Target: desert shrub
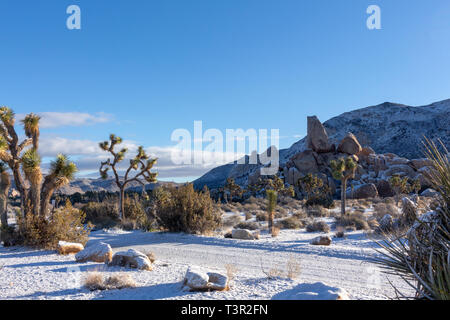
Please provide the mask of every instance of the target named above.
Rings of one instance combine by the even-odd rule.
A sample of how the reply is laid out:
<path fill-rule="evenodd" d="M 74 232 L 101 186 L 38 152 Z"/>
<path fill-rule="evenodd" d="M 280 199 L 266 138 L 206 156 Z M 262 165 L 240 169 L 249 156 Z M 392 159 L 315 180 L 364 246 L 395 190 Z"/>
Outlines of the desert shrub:
<path fill-rule="evenodd" d="M 102 228 L 113 227 L 119 223 L 118 204 L 114 201 L 110 201 L 110 199 L 106 199 L 105 201 L 101 202 L 90 202 L 84 205 L 81 209 L 85 213 L 87 222 L 90 222 L 96 226 L 96 228 Z"/>
<path fill-rule="evenodd" d="M 134 225 L 134 229 L 139 229 L 144 228 L 147 224 L 147 215 L 144 206 L 143 202 L 136 193 L 132 197 L 125 197 L 124 208 L 125 212 L 125 216 L 128 221 L 133 221 L 135 226 Z"/>
<path fill-rule="evenodd" d="M 323 232 L 327 233 L 330 232 L 330 228 L 327 223 L 326 223 L 323 221 L 317 221 L 317 220 L 307 224 L 306 229 L 307 232 Z"/>
<path fill-rule="evenodd" d="M 260 212 L 262 213 L 258 213 L 256 216 L 256 220 L 259 221 L 267 221 L 268 219 L 268 214 L 265 212 Z"/>
<path fill-rule="evenodd" d="M 354 213 L 352 214 L 348 214 L 344 216 L 342 216 L 336 217 L 336 221 L 337 225 L 344 228 L 353 227 L 357 230 L 369 230 L 370 228 L 367 222 L 362 214 Z"/>
<path fill-rule="evenodd" d="M 281 220 L 277 221 L 276 225 L 278 228 L 285 229 L 300 229 L 304 227 L 304 225 L 300 219 L 294 216 L 291 216 L 291 217 Z"/>
<path fill-rule="evenodd" d="M 328 210 L 321 206 L 316 205 L 314 206 L 307 206 L 305 209 L 306 212 L 308 216 L 315 217 L 325 217 L 329 215 L 329 214 Z"/>
<path fill-rule="evenodd" d="M 42 216 L 37 216 L 29 214 L 24 217 L 19 217 L 18 224 L 18 240 L 25 245 L 38 248 L 52 249 L 56 249 L 58 242 L 63 241 L 80 243 L 84 245 L 87 243 L 89 234 L 92 227 L 91 225 L 84 226 L 85 214 L 80 210 L 72 207 L 70 201 L 67 201 L 65 206 L 57 209 L 49 219 Z"/>
<path fill-rule="evenodd" d="M 208 190 L 200 192 L 195 191 L 192 184 L 188 184 L 177 188 L 173 187 L 168 187 L 170 195 L 168 199 L 156 206 L 156 213 L 157 219 L 161 226 L 171 232 L 183 232 L 195 234 L 202 234 L 211 232 L 221 225 L 221 215 L 219 211 L 214 209 L 214 203 L 211 198 Z"/>
<path fill-rule="evenodd" d="M 241 229 L 254 230 L 258 230 L 260 228 L 260 224 L 256 222 L 251 222 L 245 221 L 247 222 L 242 222 L 234 226 L 235 229 Z"/>

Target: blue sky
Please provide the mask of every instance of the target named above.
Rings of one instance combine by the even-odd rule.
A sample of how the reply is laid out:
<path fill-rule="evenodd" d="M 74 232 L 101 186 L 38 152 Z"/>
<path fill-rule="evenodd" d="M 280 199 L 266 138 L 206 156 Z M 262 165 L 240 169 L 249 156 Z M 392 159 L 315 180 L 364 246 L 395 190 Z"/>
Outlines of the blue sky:
<path fill-rule="evenodd" d="M 450 4 L 449 0 L 415 1 L 344 0 L 314 1 L 288 0 L 180 0 L 50 1 L 0 0 L 0 104 L 9 106 L 18 114 L 33 112 L 47 112 L 48 120 L 42 129 L 43 157 L 49 157 L 58 152 L 66 152 L 79 162 L 83 174 L 94 173 L 98 162 L 97 142 L 105 139 L 113 132 L 121 136 L 131 145 L 142 144 L 161 158 L 167 157 L 167 149 L 175 144 L 170 140 L 172 131 L 178 128 L 193 130 L 193 120 L 202 120 L 205 128 L 216 128 L 225 132 L 226 128 L 280 128 L 280 147 L 288 147 L 306 133 L 306 115 L 316 115 L 323 121 L 347 111 L 388 101 L 414 105 L 423 105 L 450 98 Z M 203 173 L 207 168 L 175 168 L 162 159 L 161 170 L 162 179 L 188 180 Z M 66 29 L 66 8 L 73 3 L 81 8 L 82 30 Z M 370 30 L 366 28 L 367 6 L 375 4 L 381 8 L 382 30 Z"/>

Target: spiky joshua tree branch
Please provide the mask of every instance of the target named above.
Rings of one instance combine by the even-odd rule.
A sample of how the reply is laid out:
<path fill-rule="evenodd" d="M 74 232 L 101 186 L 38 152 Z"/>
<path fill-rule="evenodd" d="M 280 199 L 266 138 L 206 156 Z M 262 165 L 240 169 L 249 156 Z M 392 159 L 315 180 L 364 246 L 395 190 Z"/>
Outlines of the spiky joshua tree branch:
<path fill-rule="evenodd" d="M 125 189 L 130 182 L 135 181 L 141 184 L 145 189 L 145 182 L 150 183 L 155 183 L 157 180 L 157 173 L 152 173 L 151 170 L 156 163 L 158 159 L 152 159 L 147 155 L 142 146 L 139 147 L 136 156 L 130 160 L 130 164 L 123 178 L 120 177 L 118 171 L 118 165 L 123 161 L 128 150 L 127 148 L 123 148 L 118 151 L 114 150 L 116 146 L 122 144 L 122 139 L 111 133 L 110 137 L 110 141 L 106 141 L 99 143 L 100 148 L 113 156 L 102 163 L 99 170 L 101 176 L 104 180 L 108 178 L 108 172 L 111 168 L 113 172 L 116 184 L 120 190 L 119 205 L 119 216 L 120 220 L 124 220 L 124 211 Z M 130 173 L 136 173 L 131 176 Z"/>
<path fill-rule="evenodd" d="M 11 170 L 13 174 L 15 185 L 21 196 L 21 201 L 22 209 L 24 214 L 45 215 L 48 213 L 50 199 L 54 191 L 68 183 L 72 180 L 77 169 L 74 163 L 70 162 L 66 156 L 60 154 L 55 161 L 51 165 L 50 171 L 44 180 L 41 169 L 41 159 L 38 152 L 40 135 L 39 126 L 40 117 L 32 113 L 28 114 L 22 121 L 26 137 L 21 143 L 14 127 L 15 123 L 15 116 L 13 111 L 9 108 L 4 106 L 0 108 L 0 158 Z"/>

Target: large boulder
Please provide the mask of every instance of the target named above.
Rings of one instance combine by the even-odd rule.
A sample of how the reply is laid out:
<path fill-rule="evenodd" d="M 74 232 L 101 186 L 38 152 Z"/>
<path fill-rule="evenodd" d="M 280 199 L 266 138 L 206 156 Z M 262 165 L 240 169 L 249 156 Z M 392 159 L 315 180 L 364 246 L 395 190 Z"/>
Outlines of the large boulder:
<path fill-rule="evenodd" d="M 79 252 L 75 255 L 76 262 L 85 262 L 89 261 L 96 262 L 107 263 L 111 262 L 112 258 L 112 250 L 109 244 L 103 242 L 99 242 L 90 245 L 83 250 Z"/>
<path fill-rule="evenodd" d="M 112 259 L 108 266 L 117 266 L 129 268 L 133 268 L 141 270 L 152 271 L 152 264 L 149 258 L 143 253 L 134 249 L 129 250 L 115 253 Z"/>
<path fill-rule="evenodd" d="M 388 178 L 394 175 L 397 175 L 401 177 L 408 176 L 412 176 L 416 175 L 415 171 L 414 170 L 411 166 L 403 164 L 396 164 L 398 165 L 393 165 L 388 167 L 388 169 L 383 172 L 383 176 L 384 178 Z"/>
<path fill-rule="evenodd" d="M 311 241 L 312 246 L 313 245 L 318 245 L 329 246 L 332 242 L 332 241 L 331 237 L 327 236 L 319 236 L 315 238 Z"/>
<path fill-rule="evenodd" d="M 84 248 L 84 246 L 82 244 L 78 243 L 74 243 L 62 241 L 59 241 L 57 247 L 57 252 L 62 255 L 75 254 L 83 250 Z"/>
<path fill-rule="evenodd" d="M 327 133 L 325 129 L 322 124 L 316 116 L 312 116 L 307 118 L 307 147 L 319 153 L 334 152 L 335 146 L 329 143 Z"/>
<path fill-rule="evenodd" d="M 362 148 L 357 139 L 352 133 L 348 133 L 340 143 L 337 149 L 338 152 L 345 153 L 351 155 L 355 155 L 361 152 Z"/>
<path fill-rule="evenodd" d="M 414 168 L 417 170 L 418 170 L 422 168 L 427 166 L 431 166 L 433 165 L 432 161 L 426 158 L 421 158 L 423 159 L 414 159 L 410 160 L 409 164 Z"/>
<path fill-rule="evenodd" d="M 351 190 L 347 191 L 347 197 L 350 199 L 361 199 L 374 198 L 378 196 L 378 193 L 377 188 L 374 184 L 370 183 L 366 184 L 365 184 L 355 187 L 355 188 L 352 193 L 352 191 Z"/>
<path fill-rule="evenodd" d="M 258 235 L 249 230 L 245 229 L 236 229 L 232 230 L 232 237 L 233 239 L 250 240 L 256 240 L 260 237 Z"/>
<path fill-rule="evenodd" d="M 299 172 L 307 174 L 308 173 L 315 173 L 319 172 L 319 170 L 317 162 L 317 154 L 312 150 L 306 150 L 302 152 L 297 154 L 291 158 L 292 161 Z"/>
<path fill-rule="evenodd" d="M 286 181 L 289 184 L 297 187 L 299 179 L 303 177 L 305 175 L 301 173 L 300 172 L 296 167 L 292 167 L 288 169 L 288 175 Z"/>
<path fill-rule="evenodd" d="M 384 180 L 379 180 L 376 185 L 377 190 L 380 197 L 393 197 L 395 194 L 391 186 L 388 181 Z"/>
<path fill-rule="evenodd" d="M 209 272 L 203 268 L 195 267 L 190 266 L 187 271 L 183 283 L 186 288 L 191 291 L 205 291 L 214 290 L 221 291 L 228 290 L 228 276 L 217 272 Z"/>
<path fill-rule="evenodd" d="M 337 287 L 333 287 L 321 282 L 314 283 L 302 283 L 291 289 L 277 294 L 272 297 L 272 300 L 350 300 L 349 294 L 343 289 Z"/>

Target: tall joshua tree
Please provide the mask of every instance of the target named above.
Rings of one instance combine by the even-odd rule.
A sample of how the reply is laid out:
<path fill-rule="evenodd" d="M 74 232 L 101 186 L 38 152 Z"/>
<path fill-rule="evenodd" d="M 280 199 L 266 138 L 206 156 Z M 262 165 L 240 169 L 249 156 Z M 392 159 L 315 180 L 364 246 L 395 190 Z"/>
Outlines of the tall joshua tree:
<path fill-rule="evenodd" d="M 346 158 L 346 159 L 342 158 L 335 160 L 331 161 L 330 165 L 332 170 L 333 177 L 337 180 L 341 180 L 341 215 L 344 216 L 346 212 L 346 195 L 347 181 L 354 178 L 357 165 L 351 156 Z"/>
<path fill-rule="evenodd" d="M 26 137 L 21 143 L 15 129 L 15 116 L 13 111 L 7 107 L 0 107 L 0 160 L 4 161 L 9 167 L 13 174 L 15 185 L 21 196 L 21 205 L 24 214 L 44 215 L 48 214 L 49 202 L 54 191 L 68 183 L 74 176 L 77 169 L 74 163 L 70 162 L 67 157 L 63 155 L 59 155 L 56 160 L 52 162 L 49 174 L 44 179 L 41 170 L 41 159 L 38 152 L 40 135 L 39 128 L 40 117 L 32 113 L 27 115 L 22 121 Z"/>
<path fill-rule="evenodd" d="M 8 173 L 7 170 L 6 164 L 2 162 L 0 162 L 0 218 L 1 226 L 6 226 L 8 225 L 7 216 L 7 211 L 8 195 L 11 183 L 10 182 L 10 178 Z"/>
<path fill-rule="evenodd" d="M 114 176 L 116 185 L 117 185 L 120 191 L 119 202 L 119 217 L 122 221 L 124 217 L 124 211 L 125 189 L 128 184 L 133 181 L 139 182 L 145 189 L 145 183 L 141 180 L 143 179 L 148 183 L 152 183 L 156 182 L 157 173 L 152 173 L 151 170 L 156 163 L 157 159 L 152 159 L 147 155 L 142 146 L 139 147 L 136 156 L 130 160 L 130 164 L 122 179 L 119 175 L 117 166 L 124 160 L 128 149 L 123 148 L 119 151 L 114 150 L 116 146 L 122 143 L 122 139 L 111 133 L 110 137 L 110 141 L 101 142 L 99 145 L 102 150 L 108 152 L 112 155 L 112 159 L 108 159 L 107 161 L 101 163 L 100 169 L 100 174 L 103 179 L 107 179 L 109 169 L 112 169 Z M 130 176 L 131 171 L 135 171 L 135 175 Z"/>

